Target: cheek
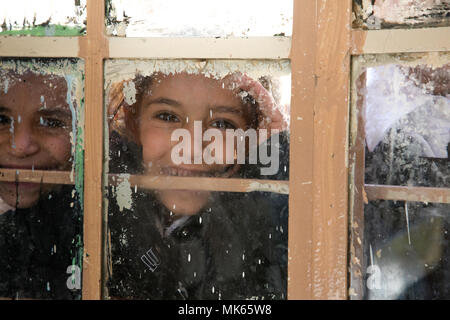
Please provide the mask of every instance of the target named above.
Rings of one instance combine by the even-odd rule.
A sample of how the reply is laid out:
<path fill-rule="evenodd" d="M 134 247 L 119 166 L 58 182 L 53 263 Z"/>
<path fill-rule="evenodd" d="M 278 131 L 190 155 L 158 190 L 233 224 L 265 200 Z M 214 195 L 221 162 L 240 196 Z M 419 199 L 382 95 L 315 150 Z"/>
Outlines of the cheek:
<path fill-rule="evenodd" d="M 44 137 L 41 142 L 42 151 L 46 152 L 48 156 L 61 165 L 69 165 L 69 158 L 70 160 L 72 146 L 70 141 L 70 137 L 68 135 L 66 136 Z"/>
<path fill-rule="evenodd" d="M 4 154 L 4 150 L 9 144 L 10 146 L 10 139 L 11 135 L 8 131 L 8 133 L 3 132 L 5 131 L 3 129 L 2 132 L 0 134 L 0 155 L 3 154 Z"/>
<path fill-rule="evenodd" d="M 147 127 L 140 130 L 140 140 L 142 145 L 143 153 L 143 159 L 144 163 L 167 159 L 170 159 L 171 149 L 171 143 L 170 139 L 171 135 L 171 131 L 159 128 Z"/>

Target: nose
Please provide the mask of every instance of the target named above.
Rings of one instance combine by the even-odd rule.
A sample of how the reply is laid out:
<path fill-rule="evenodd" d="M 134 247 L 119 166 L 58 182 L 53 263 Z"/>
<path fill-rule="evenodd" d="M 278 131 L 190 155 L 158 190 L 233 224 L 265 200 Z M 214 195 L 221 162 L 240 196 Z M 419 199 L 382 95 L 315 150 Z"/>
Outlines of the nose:
<path fill-rule="evenodd" d="M 13 156 L 17 158 L 23 158 L 28 157 L 33 155 L 39 151 L 39 144 L 36 138 L 31 129 L 24 124 L 18 124 L 18 126 L 16 121 L 16 126 L 11 127 L 11 132 L 9 148 L 9 153 Z"/>
<path fill-rule="evenodd" d="M 200 120 L 187 123 L 185 128 L 189 131 L 191 139 L 191 158 L 192 164 L 202 164 L 204 143 L 203 140 L 203 122 Z"/>

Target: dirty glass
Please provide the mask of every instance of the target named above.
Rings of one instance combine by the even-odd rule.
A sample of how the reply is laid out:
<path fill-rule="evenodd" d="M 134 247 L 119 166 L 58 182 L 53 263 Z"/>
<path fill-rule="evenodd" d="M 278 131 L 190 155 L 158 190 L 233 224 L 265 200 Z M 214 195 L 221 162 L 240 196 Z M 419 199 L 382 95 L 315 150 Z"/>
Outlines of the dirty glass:
<path fill-rule="evenodd" d="M 0 21 L 0 35 L 20 35 L 43 36 L 77 36 L 85 34 L 86 28 L 86 0 L 15 0 L 13 1 L 1 0 Z"/>
<path fill-rule="evenodd" d="M 83 199 L 83 82 L 84 63 L 78 59 L 23 59 L 1 58 L 0 63 L 0 237 L 0 297 L 14 299 L 79 299 L 81 295 Z M 42 178 L 31 180 L 34 174 Z"/>
<path fill-rule="evenodd" d="M 232 36 L 236 37 L 259 36 L 292 36 L 293 0 L 280 0 L 276 1 L 266 0 L 250 0 L 246 1 L 232 0 L 224 2 L 201 0 L 186 1 L 180 0 L 106 0 L 107 30 L 108 35 L 132 37 L 162 37 L 171 36 L 179 37 L 183 36 L 188 37 L 225 37 Z"/>
<path fill-rule="evenodd" d="M 353 27 L 357 28 L 372 29 L 397 28 L 414 28 L 433 27 L 450 26 L 450 0 L 353 0 L 353 10 L 354 14 Z"/>
<path fill-rule="evenodd" d="M 107 272 L 105 281 L 107 296 L 113 299 L 286 299 L 288 195 L 285 188 L 289 175 L 290 64 L 288 60 L 273 61 L 183 60 L 106 60 L 105 65 L 105 85 L 107 152 L 105 179 L 109 184 L 105 190 L 107 230 L 105 261 Z M 214 182 L 221 181 L 216 187 L 235 181 L 234 188 L 225 190 L 214 189 Z M 200 181 L 209 180 L 211 189 L 200 189 Z M 272 189 L 261 189 L 267 180 L 275 180 Z"/>
<path fill-rule="evenodd" d="M 432 60 L 417 62 L 393 61 L 365 68 L 365 82 L 357 89 L 363 100 L 362 111 L 364 119 L 364 127 L 366 147 L 365 160 L 365 184 L 372 184 L 435 187 L 450 187 L 449 159 L 450 139 L 450 67 L 448 54 L 437 57 L 434 66 Z"/>
<path fill-rule="evenodd" d="M 449 235 L 450 219 L 450 204 L 444 204 L 378 200 L 369 202 L 365 207 L 364 214 L 365 218 L 364 225 L 364 273 L 363 277 L 365 293 L 364 299 L 450 299 L 450 275 L 449 271 L 450 255 Z"/>

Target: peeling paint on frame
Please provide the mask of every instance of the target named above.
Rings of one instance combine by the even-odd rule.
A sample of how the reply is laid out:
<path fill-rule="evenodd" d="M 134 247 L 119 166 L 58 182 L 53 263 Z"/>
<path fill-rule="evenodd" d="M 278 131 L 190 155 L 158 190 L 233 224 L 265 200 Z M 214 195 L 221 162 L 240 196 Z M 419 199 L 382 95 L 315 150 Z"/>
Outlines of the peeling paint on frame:
<path fill-rule="evenodd" d="M 353 25 L 356 28 L 372 29 L 405 28 L 414 28 L 433 27 L 450 26 L 450 19 L 448 18 L 450 7 L 450 2 L 447 0 L 353 0 L 353 16 L 354 14 Z"/>

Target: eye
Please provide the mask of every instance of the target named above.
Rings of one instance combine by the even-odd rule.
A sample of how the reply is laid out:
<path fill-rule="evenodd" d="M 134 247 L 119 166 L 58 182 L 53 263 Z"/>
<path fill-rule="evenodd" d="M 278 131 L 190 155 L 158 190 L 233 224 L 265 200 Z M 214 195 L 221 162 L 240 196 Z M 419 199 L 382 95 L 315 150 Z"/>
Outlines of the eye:
<path fill-rule="evenodd" d="M 53 129 L 62 128 L 66 128 L 67 126 L 65 122 L 61 120 L 54 118 L 46 118 L 40 117 L 40 124 L 41 126 Z"/>
<path fill-rule="evenodd" d="M 155 118 L 162 121 L 167 122 L 180 122 L 179 118 L 175 115 L 169 112 L 159 112 L 159 113 L 155 115 Z"/>
<path fill-rule="evenodd" d="M 4 115 L 0 115 L 0 126 L 9 126 L 11 123 L 12 122 L 12 118 L 8 116 Z"/>
<path fill-rule="evenodd" d="M 214 121 L 210 124 L 211 126 L 220 130 L 232 129 L 236 129 L 236 127 L 231 121 L 223 119 L 219 119 Z"/>

